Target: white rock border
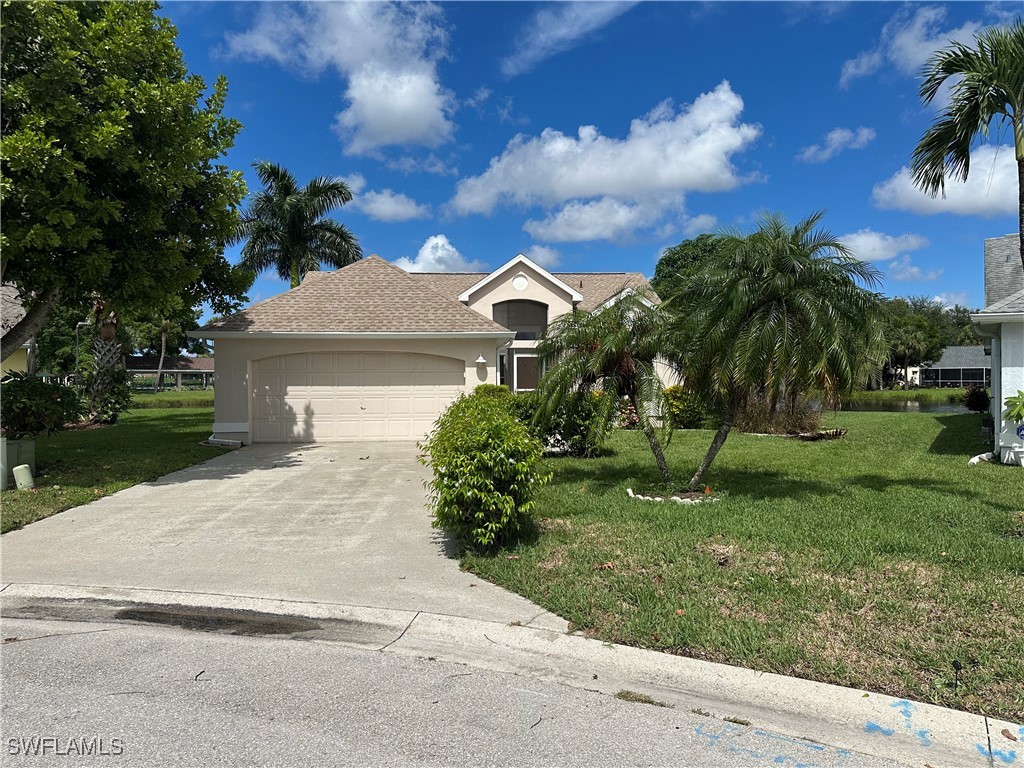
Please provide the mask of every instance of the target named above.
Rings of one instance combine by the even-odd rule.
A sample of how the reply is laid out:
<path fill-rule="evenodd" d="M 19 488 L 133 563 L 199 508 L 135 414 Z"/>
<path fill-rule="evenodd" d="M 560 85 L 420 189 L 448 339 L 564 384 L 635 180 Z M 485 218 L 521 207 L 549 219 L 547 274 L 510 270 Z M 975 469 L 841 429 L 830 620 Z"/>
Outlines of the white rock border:
<path fill-rule="evenodd" d="M 718 502 L 720 499 L 716 497 L 708 498 L 708 497 L 696 499 L 682 498 L 673 495 L 667 498 L 661 497 L 651 497 L 638 494 L 635 494 L 632 488 L 627 488 L 626 490 L 628 497 L 642 501 L 659 502 L 671 501 L 679 504 L 690 505 L 708 502 Z"/>

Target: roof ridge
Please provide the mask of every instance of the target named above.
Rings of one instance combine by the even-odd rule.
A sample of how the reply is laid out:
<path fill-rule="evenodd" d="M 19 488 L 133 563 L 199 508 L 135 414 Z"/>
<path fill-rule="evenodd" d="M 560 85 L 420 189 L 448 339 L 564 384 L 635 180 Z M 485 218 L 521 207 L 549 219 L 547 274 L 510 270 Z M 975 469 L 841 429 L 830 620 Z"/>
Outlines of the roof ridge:
<path fill-rule="evenodd" d="M 999 301 L 982 310 L 983 313 L 990 312 L 996 312 L 1009 305 L 1024 298 L 1024 288 L 1021 289 L 1010 294 Z"/>
<path fill-rule="evenodd" d="M 448 297 L 428 285 L 418 283 L 413 276 L 416 274 L 439 274 L 437 273 L 411 273 L 404 270 L 393 263 L 385 260 L 377 256 L 377 258 L 394 270 L 400 273 L 407 279 L 416 284 L 419 289 L 428 291 L 432 294 L 450 305 L 456 305 L 461 312 L 468 312 L 476 319 L 483 319 L 491 324 L 497 329 L 504 331 L 509 330 L 493 320 L 470 308 L 458 300 Z"/>

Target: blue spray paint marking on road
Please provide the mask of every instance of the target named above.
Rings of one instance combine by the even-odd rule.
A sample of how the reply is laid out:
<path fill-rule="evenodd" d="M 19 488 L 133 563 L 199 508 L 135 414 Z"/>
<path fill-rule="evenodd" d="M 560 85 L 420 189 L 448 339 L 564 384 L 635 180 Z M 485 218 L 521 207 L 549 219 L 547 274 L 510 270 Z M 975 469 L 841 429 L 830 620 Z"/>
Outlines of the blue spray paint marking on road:
<path fill-rule="evenodd" d="M 929 730 L 923 729 L 914 730 L 913 723 L 914 704 L 906 700 L 900 700 L 890 705 L 894 708 L 898 709 L 903 717 L 905 728 L 916 736 L 923 747 L 930 747 L 932 743 Z"/>
<path fill-rule="evenodd" d="M 734 725 L 724 725 L 719 727 L 702 724 L 696 727 L 695 734 L 707 740 L 712 747 L 725 749 L 729 754 L 745 758 L 744 763 L 750 760 L 769 761 L 776 765 L 797 768 L 815 768 L 818 762 L 804 762 L 805 759 L 820 759 L 818 754 L 810 755 L 799 755 L 800 750 L 808 750 L 813 753 L 818 753 L 822 756 L 834 754 L 838 759 L 833 765 L 842 766 L 847 764 L 851 755 L 849 750 L 837 749 L 758 729 L 747 729 Z M 759 751 L 740 743 L 741 739 L 751 736 L 778 742 L 782 742 L 785 746 L 780 751 L 770 748 L 765 751 Z"/>
<path fill-rule="evenodd" d="M 1009 765 L 1015 763 L 1016 761 L 1017 754 L 1015 750 L 1004 750 L 992 749 L 992 756 L 999 759 L 1004 763 Z"/>
<path fill-rule="evenodd" d="M 886 728 L 872 721 L 868 721 L 864 727 L 865 732 L 875 734 L 886 736 L 894 736 L 894 729 Z"/>

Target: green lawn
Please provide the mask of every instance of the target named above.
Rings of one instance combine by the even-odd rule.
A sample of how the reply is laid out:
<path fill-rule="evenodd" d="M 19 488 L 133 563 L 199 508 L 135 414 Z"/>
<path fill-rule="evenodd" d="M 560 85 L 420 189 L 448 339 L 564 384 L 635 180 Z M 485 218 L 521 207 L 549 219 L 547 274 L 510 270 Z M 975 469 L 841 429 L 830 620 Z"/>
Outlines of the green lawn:
<path fill-rule="evenodd" d="M 179 391 L 165 390 L 155 394 L 151 392 L 134 392 L 132 409 L 157 408 L 212 408 L 214 403 L 214 392 L 213 387 L 205 390 L 185 390 Z"/>
<path fill-rule="evenodd" d="M 219 455 L 224 449 L 199 445 L 209 435 L 213 417 L 212 408 L 146 409 L 128 413 L 114 426 L 67 431 L 36 440 L 37 469 L 35 475 L 37 487 L 34 491 L 7 490 L 0 493 L 2 532 L 13 530 L 56 513 Z"/>
<path fill-rule="evenodd" d="M 780 437 L 731 434 L 707 479 L 721 501 L 688 506 L 627 499 L 626 487 L 655 487 L 658 475 L 643 436 L 633 431 L 613 434 L 610 456 L 590 460 L 551 459 L 546 462 L 555 479 L 539 494 L 538 530 L 532 539 L 490 557 L 466 555 L 464 566 L 570 620 L 573 627 L 601 639 L 877 691 L 1018 720 L 1024 719 L 1024 470 L 990 463 L 969 467 L 966 459 L 984 450 L 978 415 L 843 413 L 827 417 L 825 427 L 842 426 L 850 433 L 840 440 L 806 443 Z M 678 432 L 667 450 L 670 466 L 685 483 L 710 441 L 710 431 Z M 954 661 L 965 667 L 954 691 Z"/>
<path fill-rule="evenodd" d="M 846 400 L 851 403 L 872 403 L 905 402 L 910 401 L 933 404 L 959 404 L 965 390 L 961 388 L 922 388 L 906 390 L 868 390 L 855 392 Z"/>

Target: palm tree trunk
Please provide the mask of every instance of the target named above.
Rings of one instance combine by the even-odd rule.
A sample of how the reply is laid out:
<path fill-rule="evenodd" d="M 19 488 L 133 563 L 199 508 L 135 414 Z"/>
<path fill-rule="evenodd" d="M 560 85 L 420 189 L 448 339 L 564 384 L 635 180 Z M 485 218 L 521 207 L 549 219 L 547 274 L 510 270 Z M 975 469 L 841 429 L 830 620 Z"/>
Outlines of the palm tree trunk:
<path fill-rule="evenodd" d="M 1019 208 L 1019 220 L 1018 224 L 1019 228 L 1020 256 L 1023 270 L 1024 268 L 1024 152 L 1020 147 L 1021 138 L 1018 138 L 1018 156 L 1017 160 L 1018 172 Z M 1024 133 L 1024 130 L 1018 129 L 1018 133 Z"/>
<path fill-rule="evenodd" d="M 290 287 L 294 289 L 299 286 L 301 282 L 299 259 L 294 259 L 291 264 L 291 274 Z"/>
<path fill-rule="evenodd" d="M 167 332 L 163 330 L 161 332 L 161 351 L 158 363 L 158 367 L 155 382 L 154 380 L 153 393 L 155 394 L 159 391 L 162 383 L 163 368 L 165 357 L 166 348 Z"/>
<path fill-rule="evenodd" d="M 703 483 L 704 476 L 710 467 L 713 461 L 724 444 L 732 427 L 731 421 L 727 419 L 720 426 L 709 448 L 690 483 L 688 488 L 692 491 L 700 490 Z"/>
<path fill-rule="evenodd" d="M 667 485 L 670 481 L 670 475 L 664 455 L 662 447 L 655 431 L 649 419 L 645 413 L 641 413 L 639 403 L 634 394 L 629 397 L 630 402 L 639 418 L 642 430 L 648 442 L 654 456 L 658 469 L 661 474 L 663 480 Z"/>

